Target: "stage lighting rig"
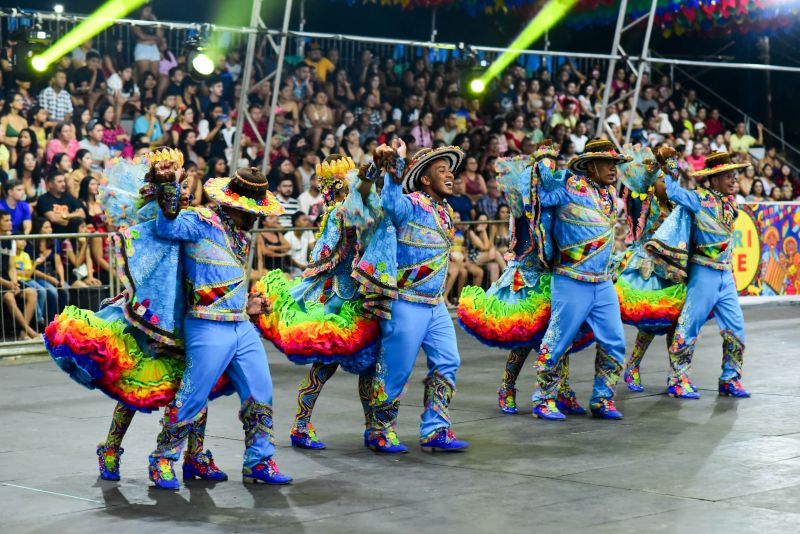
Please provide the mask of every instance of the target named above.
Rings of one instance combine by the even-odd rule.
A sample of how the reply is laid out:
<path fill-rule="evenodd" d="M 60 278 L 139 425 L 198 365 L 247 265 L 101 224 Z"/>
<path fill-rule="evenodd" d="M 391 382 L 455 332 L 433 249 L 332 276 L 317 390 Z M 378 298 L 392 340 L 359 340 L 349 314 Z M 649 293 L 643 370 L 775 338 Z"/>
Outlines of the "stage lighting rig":
<path fill-rule="evenodd" d="M 202 81 L 210 78 L 213 74 L 215 69 L 215 65 L 212 58 L 209 54 L 209 50 L 206 44 L 206 38 L 199 33 L 188 38 L 185 43 L 186 53 L 186 62 L 189 68 L 189 73 L 191 77 L 197 81 Z"/>

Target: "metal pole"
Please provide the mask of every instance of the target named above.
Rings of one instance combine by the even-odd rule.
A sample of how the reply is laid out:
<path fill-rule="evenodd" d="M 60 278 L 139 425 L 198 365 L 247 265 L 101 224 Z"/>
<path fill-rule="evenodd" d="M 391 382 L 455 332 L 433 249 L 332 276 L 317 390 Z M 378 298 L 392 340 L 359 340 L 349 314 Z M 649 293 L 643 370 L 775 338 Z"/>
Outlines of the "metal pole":
<path fill-rule="evenodd" d="M 611 51 L 612 57 L 609 62 L 601 109 L 599 114 L 596 132 L 596 136 L 600 136 L 604 132 L 603 125 L 605 122 L 607 112 L 607 108 L 611 92 L 611 86 L 617 61 L 616 57 L 619 45 L 627 7 L 627 0 L 621 0 L 617 22 Z"/>
<path fill-rule="evenodd" d="M 269 161 L 269 152 L 271 148 L 271 140 L 273 135 L 275 122 L 275 112 L 277 105 L 281 82 L 283 65 L 287 43 L 288 31 L 291 16 L 292 0 L 286 0 L 286 4 L 285 8 L 279 47 L 277 65 L 275 73 L 275 81 L 273 85 L 272 96 L 270 107 L 271 107 L 268 124 L 267 133 L 265 140 L 265 151 L 262 166 L 262 171 L 265 175 Z"/>
<path fill-rule="evenodd" d="M 657 4 L 657 0 L 652 0 L 650 13 L 649 14 L 644 40 L 641 57 L 638 68 L 638 74 L 635 87 L 625 138 L 625 143 L 630 142 L 633 124 L 633 118 L 637 110 L 639 97 L 641 89 L 643 73 L 645 68 L 648 64 L 649 48 L 652 30 Z"/>
<path fill-rule="evenodd" d="M 234 134 L 233 147 L 233 151 L 230 166 L 232 170 L 238 168 L 241 155 L 241 146 L 243 134 L 243 127 L 248 105 L 248 96 L 253 69 L 257 32 L 248 34 L 245 63 L 242 78 L 242 83 L 239 101 L 239 108 L 236 121 L 236 130 Z M 262 0 L 253 0 L 250 23 L 251 27 L 257 29 L 260 16 Z"/>
<path fill-rule="evenodd" d="M 437 34 L 436 24 L 437 10 L 435 7 L 432 11 L 431 34 L 430 41 L 435 43 Z"/>

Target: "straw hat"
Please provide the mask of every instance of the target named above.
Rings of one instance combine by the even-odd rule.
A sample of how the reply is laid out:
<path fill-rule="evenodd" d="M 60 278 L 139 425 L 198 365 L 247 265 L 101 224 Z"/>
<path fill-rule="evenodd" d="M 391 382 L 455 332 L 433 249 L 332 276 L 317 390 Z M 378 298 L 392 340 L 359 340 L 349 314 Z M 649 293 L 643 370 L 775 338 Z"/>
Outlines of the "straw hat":
<path fill-rule="evenodd" d="M 588 163 L 593 160 L 611 160 L 618 164 L 632 161 L 632 157 L 618 153 L 615 147 L 610 141 L 601 139 L 593 139 L 587 143 L 583 153 L 571 159 L 568 164 L 569 170 L 577 174 L 586 174 Z"/>
<path fill-rule="evenodd" d="M 442 158 L 447 160 L 451 172 L 455 172 L 458 167 L 461 163 L 464 157 L 464 153 L 459 147 L 451 146 L 446 146 L 436 149 L 424 148 L 420 150 L 411 158 L 402 180 L 402 184 L 404 193 L 411 193 L 417 190 L 416 185 L 417 179 L 428 164 L 437 159 Z"/>

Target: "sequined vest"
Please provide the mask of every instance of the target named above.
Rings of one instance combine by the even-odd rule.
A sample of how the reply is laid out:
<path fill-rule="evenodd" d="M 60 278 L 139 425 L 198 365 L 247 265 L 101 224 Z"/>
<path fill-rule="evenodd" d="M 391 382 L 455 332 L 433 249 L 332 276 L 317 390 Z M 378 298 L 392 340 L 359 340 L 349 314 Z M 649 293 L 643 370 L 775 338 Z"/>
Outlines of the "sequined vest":
<path fill-rule="evenodd" d="M 691 235 L 692 251 L 689 261 L 695 263 L 719 270 L 730 270 L 733 251 L 732 238 L 733 226 L 738 214 L 738 209 L 735 197 L 731 196 L 724 196 L 706 189 L 698 188 L 696 192 L 700 201 L 700 208 L 694 215 Z"/>

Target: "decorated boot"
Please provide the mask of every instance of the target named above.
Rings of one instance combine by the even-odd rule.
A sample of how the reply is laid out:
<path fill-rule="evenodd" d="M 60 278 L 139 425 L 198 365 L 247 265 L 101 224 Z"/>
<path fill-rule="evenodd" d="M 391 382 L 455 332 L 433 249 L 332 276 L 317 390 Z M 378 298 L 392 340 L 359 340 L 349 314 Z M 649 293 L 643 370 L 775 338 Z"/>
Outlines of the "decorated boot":
<path fill-rule="evenodd" d="M 162 429 L 157 438 L 157 449 L 149 456 L 149 477 L 157 488 L 173 490 L 179 489 L 180 485 L 174 470 L 173 462 L 179 458 L 184 443 L 196 423 L 202 416 L 202 412 L 193 420 L 178 422 L 178 408 L 173 405 L 168 405 L 165 410 L 162 420 Z"/>
<path fill-rule="evenodd" d="M 674 398 L 691 399 L 699 399 L 700 395 L 694 385 L 688 377 L 684 376 L 677 380 L 670 380 L 668 384 L 667 395 Z"/>
<path fill-rule="evenodd" d="M 432 435 L 420 440 L 420 445 L 423 451 L 461 451 L 467 449 L 470 444 L 465 441 L 457 439 L 450 428 L 442 428 L 433 433 Z"/>
<path fill-rule="evenodd" d="M 498 396 L 498 403 L 499 407 L 503 413 L 513 415 L 518 413 L 515 397 L 516 393 L 516 389 L 504 385 L 497 390 Z"/>
<path fill-rule="evenodd" d="M 242 474 L 242 479 L 243 483 L 257 484 L 261 483 L 271 485 L 285 485 L 289 484 L 294 480 L 290 476 L 282 474 L 279 470 L 275 462 L 271 458 L 259 463 L 251 468 L 243 467 Z"/>
<path fill-rule="evenodd" d="M 748 398 L 752 395 L 746 390 L 744 388 L 738 379 L 727 381 L 720 381 L 718 386 L 719 396 L 728 396 L 742 398 Z"/>
<path fill-rule="evenodd" d="M 158 489 L 177 490 L 181 487 L 175 472 L 173 465 L 173 461 L 165 457 L 156 458 L 151 456 L 149 464 L 149 477 Z"/>
<path fill-rule="evenodd" d="M 303 427 L 296 424 L 291 430 L 290 436 L 292 448 L 293 447 L 312 450 L 321 450 L 326 448 L 326 444 L 318 439 L 313 424 L 309 423 Z"/>
<path fill-rule="evenodd" d="M 556 406 L 561 413 L 569 415 L 584 415 L 588 412 L 578 402 L 574 391 L 570 389 L 565 391 L 560 391 L 556 399 Z"/>
<path fill-rule="evenodd" d="M 550 399 L 536 402 L 533 408 L 533 413 L 537 418 L 554 421 L 562 421 L 566 419 L 566 417 L 559 409 L 556 404 L 556 401 Z"/>
<path fill-rule="evenodd" d="M 608 399 L 604 398 L 597 402 L 590 404 L 591 416 L 605 419 L 618 420 L 623 419 L 623 414 L 617 410 L 613 399 Z"/>
<path fill-rule="evenodd" d="M 371 428 L 365 432 L 365 446 L 370 449 L 376 452 L 394 454 L 408 452 L 408 447 L 400 441 L 395 432 L 394 428 L 396 423 L 399 403 L 399 399 L 389 403 L 381 403 L 373 407 L 372 412 L 372 421 Z"/>
<path fill-rule="evenodd" d="M 624 379 L 626 383 L 629 390 L 635 392 L 640 392 L 644 391 L 638 367 L 627 368 L 624 374 Z"/>
<path fill-rule="evenodd" d="M 198 479 L 213 481 L 228 481 L 228 475 L 217 467 L 213 459 L 213 455 L 209 449 L 204 452 L 191 457 L 187 451 L 184 455 L 184 462 L 182 467 L 183 481 Z"/>
<path fill-rule="evenodd" d="M 102 480 L 116 481 L 120 481 L 120 456 L 124 453 L 124 449 L 118 446 L 101 444 L 97 448 L 96 452 L 98 456 L 99 468 L 99 475 Z"/>
<path fill-rule="evenodd" d="M 727 330 L 723 330 L 721 334 L 723 338 L 723 356 L 722 363 L 723 375 L 720 379 L 718 389 L 720 396 L 729 396 L 741 398 L 747 398 L 751 396 L 743 387 L 739 380 L 742 372 L 744 345 L 736 335 L 731 331 Z"/>

